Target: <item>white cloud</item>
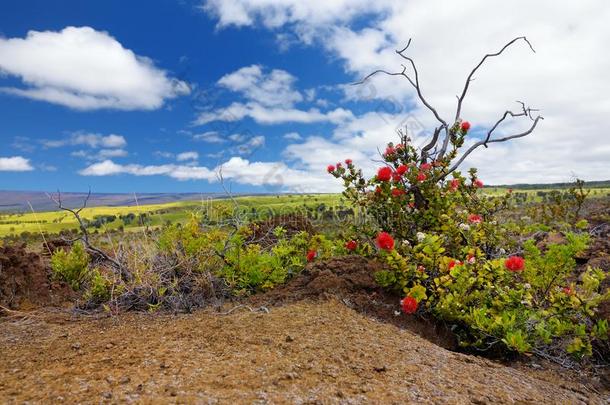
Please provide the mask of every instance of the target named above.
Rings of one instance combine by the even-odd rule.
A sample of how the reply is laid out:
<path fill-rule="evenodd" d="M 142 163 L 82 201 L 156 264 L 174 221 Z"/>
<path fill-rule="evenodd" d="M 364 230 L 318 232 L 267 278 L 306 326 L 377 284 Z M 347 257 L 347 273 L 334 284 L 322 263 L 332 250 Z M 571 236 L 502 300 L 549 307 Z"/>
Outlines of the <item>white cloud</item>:
<path fill-rule="evenodd" d="M 247 99 L 258 103 L 264 106 L 291 106 L 295 103 L 302 101 L 303 97 L 299 92 L 293 89 L 294 82 L 296 81 L 295 77 L 283 70 L 275 69 L 268 73 L 263 73 L 263 68 L 259 65 L 252 65 L 240 69 L 224 76 L 218 81 L 219 85 L 235 92 L 241 93 Z"/>
<path fill-rule="evenodd" d="M 30 163 L 29 159 L 19 156 L 13 157 L 0 157 L 0 171 L 19 172 L 30 171 L 35 170 Z"/>
<path fill-rule="evenodd" d="M 272 107 L 267 107 L 254 102 L 244 103 L 235 102 L 226 108 L 200 113 L 194 123 L 196 125 L 202 125 L 216 121 L 232 122 L 241 120 L 248 117 L 261 124 L 279 124 L 291 122 L 300 123 L 309 123 L 324 122 L 339 123 L 351 118 L 354 115 L 348 110 L 341 108 L 326 112 L 322 112 L 318 109 L 314 108 L 307 110 L 301 110 L 292 108 Z"/>
<path fill-rule="evenodd" d="M 20 88 L 8 87 L 0 88 L 1 92 L 62 105 L 77 110 L 111 109 L 130 110 L 153 110 L 161 107 L 166 100 L 189 93 L 189 86 L 184 82 L 172 78 L 164 71 L 156 67 L 150 59 L 138 55 L 126 48 L 108 33 L 88 27 L 67 27 L 60 31 L 29 31 L 25 38 L 0 38 L 0 73 L 21 78 L 25 87 Z"/>
<path fill-rule="evenodd" d="M 199 156 L 198 152 L 194 151 L 186 151 L 188 152 L 183 152 L 176 155 L 176 160 L 181 162 L 184 161 L 191 161 L 196 160 L 200 157 Z"/>
<path fill-rule="evenodd" d="M 290 132 L 283 135 L 283 138 L 289 140 L 298 141 L 302 139 L 301 135 L 299 133 L 295 132 Z"/>
<path fill-rule="evenodd" d="M 193 135 L 193 139 L 197 141 L 200 141 L 208 143 L 223 143 L 226 141 L 220 135 L 217 131 L 209 131 L 202 133 Z"/>
<path fill-rule="evenodd" d="M 58 140 L 43 140 L 42 143 L 46 148 L 54 148 L 68 146 L 86 146 L 92 148 L 105 148 L 109 149 L 126 147 L 127 143 L 126 139 L 120 135 L 112 134 L 104 136 L 104 135 L 92 133 L 83 133 L 79 132 L 74 134 L 67 138 Z"/>
<path fill-rule="evenodd" d="M 545 0 L 532 3 L 526 0 L 492 3 L 481 0 L 427 2 L 423 0 L 382 0 L 375 2 L 354 1 L 238 0 L 227 6 L 219 0 L 204 1 L 204 10 L 218 18 L 218 26 L 261 26 L 276 32 L 293 32 L 303 43 L 321 46 L 343 63 L 345 71 L 356 80 L 378 68 L 400 72 L 403 60 L 394 53 L 413 37 L 413 42 L 407 53 L 417 61 L 423 93 L 447 120 L 452 121 L 456 101 L 455 96 L 461 89 L 468 73 L 485 53 L 496 51 L 509 40 L 526 34 L 538 52 L 534 55 L 524 43 L 517 43 L 501 56 L 490 60 L 477 74 L 465 103 L 462 116 L 474 123 L 473 136 L 491 126 L 507 108 L 515 108 L 514 100 L 522 100 L 541 110 L 545 118 L 533 135 L 511 142 L 491 145 L 476 151 L 465 163 L 464 168 L 476 165 L 487 183 L 544 182 L 568 180 L 575 174 L 590 180 L 607 179 L 610 175 L 610 149 L 608 137 L 610 126 L 608 122 L 610 83 L 607 79 L 610 56 L 605 50 L 610 39 L 610 4 L 601 0 L 565 3 L 558 7 L 555 1 Z M 397 117 L 414 117 L 430 129 L 434 126 L 434 118 L 420 105 L 413 90 L 403 78 L 379 76 L 363 87 L 346 87 L 349 98 L 379 99 L 377 111 Z M 370 148 L 381 147 L 394 131 L 384 133 L 368 125 L 373 113 L 339 124 L 334 136 L 325 146 L 339 151 L 349 145 L 354 151 L 370 156 Z M 299 152 L 305 156 L 316 155 L 303 146 Z M 509 125 L 498 132 L 505 133 L 516 127 Z"/>
<path fill-rule="evenodd" d="M 251 162 L 240 157 L 233 157 L 222 164 L 210 169 L 202 166 L 180 165 L 171 164 L 163 165 L 146 165 L 132 164 L 122 165 L 109 160 L 93 164 L 78 172 L 84 176 L 107 176 L 124 174 L 138 176 L 167 176 L 179 180 L 204 180 L 212 183 L 219 182 L 219 172 L 225 181 L 258 186 L 269 186 L 287 191 L 314 192 L 320 192 L 329 191 L 328 174 L 324 172 L 313 174 L 306 171 L 289 168 L 284 162 Z"/>
<path fill-rule="evenodd" d="M 122 149 L 103 149 L 98 152 L 97 157 L 100 159 L 104 159 L 116 157 L 124 157 L 128 156 L 128 152 L 126 150 Z"/>

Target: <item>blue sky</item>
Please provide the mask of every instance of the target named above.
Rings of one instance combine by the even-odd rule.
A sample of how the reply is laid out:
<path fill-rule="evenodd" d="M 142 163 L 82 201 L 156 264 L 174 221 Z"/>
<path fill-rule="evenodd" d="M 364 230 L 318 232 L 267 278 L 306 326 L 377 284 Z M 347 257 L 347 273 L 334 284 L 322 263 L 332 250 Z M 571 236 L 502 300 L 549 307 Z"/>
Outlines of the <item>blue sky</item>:
<path fill-rule="evenodd" d="M 475 153 L 464 164 L 478 167 L 486 183 L 554 182 L 570 180 L 574 175 L 593 180 L 610 179 L 610 145 L 605 117 L 610 110 L 607 102 L 609 57 L 599 52 L 610 37 L 605 21 L 610 15 L 608 3 L 594 1 L 554 8 L 549 18 L 547 4 L 502 10 L 480 1 L 446 2 L 333 0 L 308 2 L 269 0 L 261 3 L 252 0 L 66 1 L 23 1 L 0 4 L 0 189 L 81 191 L 90 187 L 97 192 L 136 192 L 219 191 L 218 170 L 235 192 L 299 191 L 338 191 L 339 185 L 323 172 L 326 165 L 350 157 L 372 174 L 376 150 L 395 138 L 395 130 L 406 124 L 416 144 L 424 142 L 435 123 L 406 82 L 381 78 L 359 88 L 347 85 L 375 69 L 401 70 L 394 50 L 413 37 L 413 55 L 420 64 L 424 90 L 441 112 L 449 114 L 466 73 L 484 53 L 494 51 L 515 36 L 526 34 L 537 50 L 537 54 L 520 45 L 489 65 L 478 77 L 463 115 L 474 124 L 470 142 L 475 142 L 515 100 L 525 100 L 543 111 L 546 120 L 535 136 Z M 508 135 L 529 124 L 512 121 L 497 132 Z M 566 60 L 565 50 L 570 48 L 572 57 Z M 442 6 L 446 13 L 434 12 Z"/>

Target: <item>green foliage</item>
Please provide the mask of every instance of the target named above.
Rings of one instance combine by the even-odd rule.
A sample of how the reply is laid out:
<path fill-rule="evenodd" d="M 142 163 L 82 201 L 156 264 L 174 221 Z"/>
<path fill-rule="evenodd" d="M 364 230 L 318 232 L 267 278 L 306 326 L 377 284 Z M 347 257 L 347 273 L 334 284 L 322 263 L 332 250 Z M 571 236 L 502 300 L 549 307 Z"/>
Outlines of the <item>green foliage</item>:
<path fill-rule="evenodd" d="M 98 304 L 106 302 L 110 300 L 113 286 L 113 282 L 102 274 L 100 270 L 96 268 L 91 272 L 91 276 L 90 280 L 89 287 L 84 296 L 87 301 Z"/>
<path fill-rule="evenodd" d="M 51 259 L 51 266 L 53 274 L 55 278 L 66 282 L 75 290 L 78 290 L 84 282 L 88 281 L 90 274 L 88 270 L 89 261 L 89 257 L 81 243 L 75 243 L 72 247 L 69 252 L 62 250 L 55 251 Z"/>

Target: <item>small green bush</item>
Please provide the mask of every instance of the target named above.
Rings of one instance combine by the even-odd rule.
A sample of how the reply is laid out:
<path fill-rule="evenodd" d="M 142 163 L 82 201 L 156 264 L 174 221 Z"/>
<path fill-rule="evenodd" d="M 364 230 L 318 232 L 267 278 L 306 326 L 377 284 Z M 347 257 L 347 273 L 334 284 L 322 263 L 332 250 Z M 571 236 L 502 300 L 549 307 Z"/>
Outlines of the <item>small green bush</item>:
<path fill-rule="evenodd" d="M 51 260 L 51 265 L 53 276 L 57 279 L 67 282 L 74 290 L 78 290 L 90 277 L 88 267 L 90 259 L 83 246 L 81 243 L 75 243 L 72 247 L 69 252 L 62 250 L 58 250 L 53 253 Z"/>

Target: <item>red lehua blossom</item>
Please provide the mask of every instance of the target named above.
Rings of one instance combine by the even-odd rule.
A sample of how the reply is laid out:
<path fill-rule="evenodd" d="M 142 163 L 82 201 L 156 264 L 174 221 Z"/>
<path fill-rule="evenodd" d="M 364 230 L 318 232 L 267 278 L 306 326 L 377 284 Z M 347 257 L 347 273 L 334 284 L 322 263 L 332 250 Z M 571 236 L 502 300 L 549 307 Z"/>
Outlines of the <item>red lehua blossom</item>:
<path fill-rule="evenodd" d="M 468 216 L 468 220 L 469 222 L 477 224 L 482 222 L 482 220 L 483 220 L 481 216 L 477 214 L 471 214 Z"/>
<path fill-rule="evenodd" d="M 428 163 L 424 163 L 420 165 L 420 170 L 422 170 L 426 171 L 431 169 L 432 168 L 432 164 Z"/>
<path fill-rule="evenodd" d="M 420 172 L 417 177 L 417 179 L 420 183 L 421 182 L 425 181 L 427 177 L 425 173 L 422 173 Z"/>
<path fill-rule="evenodd" d="M 463 121 L 461 124 L 461 130 L 464 132 L 468 132 L 469 128 L 470 130 L 471 124 L 467 121 Z"/>
<path fill-rule="evenodd" d="M 346 242 L 345 246 L 347 250 L 354 251 L 357 247 L 358 244 L 357 243 L 355 240 L 351 240 L 347 242 Z"/>
<path fill-rule="evenodd" d="M 402 178 L 399 173 L 395 172 L 393 172 L 392 176 L 392 180 L 397 183 L 401 181 L 402 179 Z"/>
<path fill-rule="evenodd" d="M 385 250 L 389 251 L 393 249 L 394 247 L 394 240 L 391 235 L 386 232 L 380 232 L 377 237 L 376 239 L 376 243 L 379 248 Z"/>
<path fill-rule="evenodd" d="M 401 142 L 399 145 L 398 143 L 395 147 L 396 150 L 400 150 L 400 149 L 404 148 L 404 146 Z"/>
<path fill-rule="evenodd" d="M 505 260 L 505 268 L 512 272 L 519 272 L 523 270 L 525 265 L 525 261 L 522 257 L 518 256 L 511 256 Z"/>
<path fill-rule="evenodd" d="M 386 166 L 379 169 L 377 175 L 377 179 L 380 181 L 389 181 L 392 177 L 392 170 L 391 168 Z"/>
<path fill-rule="evenodd" d="M 402 176 L 403 175 L 408 171 L 408 166 L 404 165 L 401 165 L 397 167 L 396 172 L 397 173 Z"/>
<path fill-rule="evenodd" d="M 473 184 L 474 184 L 474 186 L 478 188 L 482 188 L 484 185 L 482 181 L 478 179 L 476 179 Z"/>
<path fill-rule="evenodd" d="M 336 168 L 335 167 L 334 165 L 328 165 L 327 167 L 327 171 L 330 173 L 334 172 Z"/>
<path fill-rule="evenodd" d="M 336 165 L 337 169 L 341 168 L 342 167 L 342 163 L 340 162 L 339 161 Z"/>
<path fill-rule="evenodd" d="M 392 189 L 392 196 L 397 197 L 401 196 L 406 194 L 406 191 L 402 189 L 397 188 L 393 188 L 395 189 Z"/>
<path fill-rule="evenodd" d="M 411 208 L 415 208 L 415 203 L 411 201 L 411 202 L 408 203 L 408 206 Z"/>
<path fill-rule="evenodd" d="M 311 262 L 316 258 L 317 254 L 318 253 L 314 250 L 309 250 L 306 256 L 307 262 Z"/>
<path fill-rule="evenodd" d="M 346 159 L 345 162 L 345 164 L 350 165 L 352 164 L 352 159 Z"/>
<path fill-rule="evenodd" d="M 562 291 L 567 295 L 572 295 L 573 291 L 572 290 L 569 286 L 567 286 L 562 289 Z"/>
<path fill-rule="evenodd" d="M 448 264 L 448 269 L 450 270 L 457 265 L 462 265 L 462 262 L 460 261 L 451 260 Z"/>
<path fill-rule="evenodd" d="M 452 179 L 450 182 L 450 190 L 452 191 L 456 191 L 459 187 L 460 183 L 459 179 Z"/>
<path fill-rule="evenodd" d="M 426 269 L 425 268 L 424 266 L 420 265 L 417 267 L 417 271 L 421 273 L 424 273 Z"/>
<path fill-rule="evenodd" d="M 377 194 L 381 194 L 382 190 L 381 187 L 377 186 L 375 190 L 376 195 Z"/>
<path fill-rule="evenodd" d="M 476 261 L 476 259 L 474 255 L 472 254 L 468 254 L 467 257 L 467 262 L 470 264 L 474 264 Z"/>
<path fill-rule="evenodd" d="M 396 151 L 396 149 L 394 147 L 390 146 L 388 146 L 385 151 L 385 156 L 389 156 L 393 155 Z"/>
<path fill-rule="evenodd" d="M 412 314 L 416 312 L 418 307 L 418 303 L 416 299 L 412 297 L 408 296 L 401 300 L 401 306 L 404 313 L 408 314 Z"/>

